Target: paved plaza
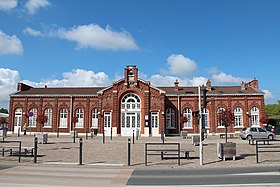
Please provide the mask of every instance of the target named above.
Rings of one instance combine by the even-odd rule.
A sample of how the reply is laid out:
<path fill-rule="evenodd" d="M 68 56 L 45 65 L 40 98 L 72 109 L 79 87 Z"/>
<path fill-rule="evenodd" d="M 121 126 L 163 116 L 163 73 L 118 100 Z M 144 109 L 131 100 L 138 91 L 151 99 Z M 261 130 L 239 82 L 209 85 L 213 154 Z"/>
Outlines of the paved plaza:
<path fill-rule="evenodd" d="M 242 140 L 238 137 L 228 139 L 229 142 L 236 142 L 237 150 L 236 160 L 228 159 L 224 161 L 217 157 L 217 142 L 225 142 L 225 139 L 219 137 L 214 135 L 208 135 L 207 139 L 205 139 L 203 149 L 203 166 L 200 165 L 199 152 L 199 146 L 192 145 L 192 139 L 189 137 L 185 139 L 178 137 L 165 137 L 165 143 L 180 143 L 181 149 L 185 149 L 190 150 L 190 159 L 180 159 L 180 166 L 178 166 L 176 158 L 172 159 L 167 159 L 161 160 L 160 155 L 148 155 L 148 166 L 145 166 L 145 143 L 158 142 L 162 142 L 161 137 L 141 137 L 133 142 L 132 137 L 112 137 L 112 140 L 107 136 L 104 144 L 102 136 L 95 136 L 91 139 L 90 135 L 87 140 L 85 135 L 80 135 L 83 141 L 82 148 L 82 166 L 77 167 L 88 167 L 92 166 L 99 167 L 111 167 L 134 168 L 148 167 L 159 168 L 165 167 L 174 168 L 222 167 L 235 167 L 258 166 L 267 166 L 280 165 L 279 152 L 275 152 L 275 150 L 280 150 L 278 142 L 272 142 L 270 146 L 274 149 L 264 149 L 269 152 L 261 152 L 259 155 L 259 163 L 256 163 L 256 149 L 255 145 L 249 145 L 247 140 Z M 80 161 L 79 154 L 80 147 L 79 137 L 73 144 L 73 139 L 68 135 L 60 135 L 58 138 L 56 134 L 48 134 L 48 144 L 38 144 L 38 155 L 37 164 L 44 165 L 68 165 L 77 166 Z M 5 152 L 5 156 L 1 158 L 1 163 L 6 164 L 12 164 L 23 165 L 34 164 L 34 160 L 32 156 L 21 157 L 21 162 L 18 163 L 18 156 L 9 156 L 9 152 Z M 22 147 L 34 147 L 34 136 L 27 135 L 18 137 L 16 134 L 8 134 L 8 137 L 4 140 L 22 140 Z M 131 155 L 130 166 L 128 166 L 128 138 L 131 138 Z"/>

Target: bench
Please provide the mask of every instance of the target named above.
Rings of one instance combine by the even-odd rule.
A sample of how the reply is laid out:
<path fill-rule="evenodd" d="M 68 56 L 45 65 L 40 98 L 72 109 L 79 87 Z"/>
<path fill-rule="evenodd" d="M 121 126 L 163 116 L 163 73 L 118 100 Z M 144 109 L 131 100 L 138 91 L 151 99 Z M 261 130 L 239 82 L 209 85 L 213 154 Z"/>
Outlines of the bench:
<path fill-rule="evenodd" d="M 145 143 L 145 166 L 147 166 L 148 159 L 148 155 L 160 155 L 161 159 L 165 158 L 164 157 L 164 155 L 175 155 L 178 160 L 178 165 L 180 165 L 180 154 L 181 152 L 180 147 L 180 143 Z M 186 152 L 187 155 L 184 156 L 188 156 L 188 153 L 188 152 Z"/>
<path fill-rule="evenodd" d="M 251 145 L 254 145 L 254 142 L 258 141 L 259 142 L 263 142 L 263 144 L 266 144 L 266 142 L 269 146 L 270 142 L 271 141 L 273 141 L 271 139 L 267 139 L 255 138 L 251 138 L 251 140 L 250 138 L 248 142 L 250 146 Z"/>
<path fill-rule="evenodd" d="M 19 151 L 19 147 L 17 146 L 4 146 L 6 147 L 1 146 L 0 148 L 2 153 L 2 157 L 4 157 L 4 153 L 7 152 L 11 153 L 10 154 L 11 157 L 13 154 L 14 153 L 18 153 Z M 34 156 L 34 147 L 21 147 L 21 149 L 20 153 L 23 150 L 25 158 L 29 152 L 31 156 Z"/>

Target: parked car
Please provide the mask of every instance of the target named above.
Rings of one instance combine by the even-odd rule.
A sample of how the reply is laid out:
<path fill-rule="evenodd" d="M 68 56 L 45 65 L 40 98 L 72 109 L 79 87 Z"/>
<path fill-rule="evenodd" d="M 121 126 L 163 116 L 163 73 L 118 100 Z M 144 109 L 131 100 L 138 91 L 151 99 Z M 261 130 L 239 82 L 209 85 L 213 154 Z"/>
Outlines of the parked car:
<path fill-rule="evenodd" d="M 275 139 L 275 135 L 274 133 L 261 128 L 255 127 L 250 127 L 248 128 L 243 128 L 240 132 L 240 137 L 243 139 L 250 139 L 254 138 L 259 139 L 257 138 L 262 139 L 271 139 L 271 140 Z"/>

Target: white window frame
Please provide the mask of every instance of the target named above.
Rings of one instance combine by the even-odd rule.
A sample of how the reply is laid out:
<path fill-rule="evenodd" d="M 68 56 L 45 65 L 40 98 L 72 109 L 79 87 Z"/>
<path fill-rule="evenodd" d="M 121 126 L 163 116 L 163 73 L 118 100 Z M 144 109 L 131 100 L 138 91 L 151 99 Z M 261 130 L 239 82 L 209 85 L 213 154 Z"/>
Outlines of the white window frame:
<path fill-rule="evenodd" d="M 37 112 L 37 109 L 36 108 L 32 108 L 29 110 L 29 114 L 31 112 L 34 114 L 31 116 L 29 116 L 29 127 L 36 127 Z"/>
<path fill-rule="evenodd" d="M 83 128 L 84 122 L 84 110 L 80 108 L 78 108 L 78 110 L 77 108 L 75 112 L 76 116 L 76 117 L 78 120 L 75 124 L 75 128 Z"/>
<path fill-rule="evenodd" d="M 98 129 L 98 109 L 96 108 L 94 109 L 92 109 L 92 128 L 94 129 Z M 97 123 L 96 121 L 97 119 Z"/>
<path fill-rule="evenodd" d="M 234 110 L 234 127 L 239 128 L 239 127 L 243 127 L 243 112 L 242 108 L 238 107 L 237 106 Z"/>
<path fill-rule="evenodd" d="M 189 121 L 185 122 L 184 121 L 183 128 L 188 128 L 188 129 L 192 128 L 192 110 L 188 108 L 185 108 L 183 111 L 183 116 L 187 118 L 188 120 Z"/>
<path fill-rule="evenodd" d="M 217 124 L 218 128 L 224 128 L 225 126 L 220 123 L 221 122 L 217 120 L 219 120 L 218 116 L 220 111 L 225 111 L 225 108 L 222 107 L 218 108 L 218 109 L 216 113 L 216 115 L 218 126 Z"/>
<path fill-rule="evenodd" d="M 205 108 L 203 108 L 201 113 L 202 115 L 202 124 L 204 119 L 205 127 L 205 128 L 209 128 L 209 113 L 207 109 Z"/>
<path fill-rule="evenodd" d="M 67 124 L 68 114 L 68 110 L 65 108 L 61 108 L 59 114 L 60 118 L 59 121 L 60 119 L 59 128 L 67 128 Z"/>
<path fill-rule="evenodd" d="M 44 110 L 44 114 L 47 118 L 47 122 L 44 123 L 44 128 L 51 128 L 52 126 L 52 109 L 51 108 L 47 108 Z"/>
<path fill-rule="evenodd" d="M 254 127 L 259 127 L 259 109 L 256 107 L 252 107 L 250 111 L 251 121 L 251 126 Z"/>

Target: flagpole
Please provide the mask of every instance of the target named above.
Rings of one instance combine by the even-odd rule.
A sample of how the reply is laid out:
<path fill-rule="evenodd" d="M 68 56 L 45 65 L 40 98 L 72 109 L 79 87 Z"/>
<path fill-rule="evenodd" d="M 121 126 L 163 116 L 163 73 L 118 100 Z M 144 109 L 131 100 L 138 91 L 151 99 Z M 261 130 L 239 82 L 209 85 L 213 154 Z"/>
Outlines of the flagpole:
<path fill-rule="evenodd" d="M 200 165 L 203 165 L 203 148 L 202 133 L 202 121 L 201 106 L 201 87 L 199 84 L 198 88 L 199 102 L 198 101 L 199 109 L 199 125 L 200 141 L 200 145 L 199 143 L 200 147 L 199 151 L 200 153 Z"/>

